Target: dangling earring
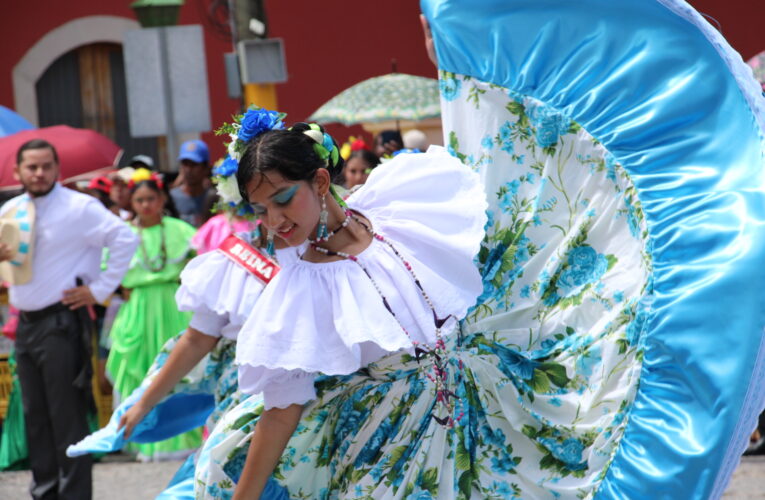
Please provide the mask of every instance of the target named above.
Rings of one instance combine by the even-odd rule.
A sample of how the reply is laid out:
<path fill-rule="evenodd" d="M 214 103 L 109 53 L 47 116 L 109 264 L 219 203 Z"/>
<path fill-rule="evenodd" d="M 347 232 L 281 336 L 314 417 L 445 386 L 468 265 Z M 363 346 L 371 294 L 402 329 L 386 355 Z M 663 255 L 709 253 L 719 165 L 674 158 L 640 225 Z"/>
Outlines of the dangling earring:
<path fill-rule="evenodd" d="M 274 230 L 269 228 L 267 231 L 267 244 L 266 251 L 269 255 L 273 257 L 275 255 L 274 240 L 275 233 Z"/>
<path fill-rule="evenodd" d="M 321 209 L 319 221 L 319 224 L 317 228 L 317 235 L 316 242 L 325 242 L 328 238 L 327 221 L 328 223 L 328 212 L 326 202 L 326 195 L 323 196 L 321 202 Z"/>
<path fill-rule="evenodd" d="M 259 241 L 261 237 L 261 228 L 260 226 L 261 224 L 258 220 L 258 223 L 250 233 L 250 242 L 256 243 L 255 244 L 255 246 L 259 246 L 262 243 Z"/>

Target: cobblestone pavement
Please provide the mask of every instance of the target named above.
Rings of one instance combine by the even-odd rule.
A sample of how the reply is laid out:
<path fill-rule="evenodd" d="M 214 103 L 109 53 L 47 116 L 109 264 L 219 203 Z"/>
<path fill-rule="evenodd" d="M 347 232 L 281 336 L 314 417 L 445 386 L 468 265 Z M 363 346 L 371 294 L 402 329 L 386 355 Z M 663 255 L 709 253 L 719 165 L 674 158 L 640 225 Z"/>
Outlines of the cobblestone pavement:
<path fill-rule="evenodd" d="M 111 458 L 105 462 L 96 464 L 94 470 L 94 500 L 150 500 L 163 489 L 182 462 L 172 462 L 147 463 L 127 462 L 123 459 Z M 743 459 L 724 497 L 725 500 L 765 499 L 765 456 L 743 457 Z M 27 491 L 29 480 L 29 472 L 0 472 L 0 500 L 23 500 L 29 498 Z"/>

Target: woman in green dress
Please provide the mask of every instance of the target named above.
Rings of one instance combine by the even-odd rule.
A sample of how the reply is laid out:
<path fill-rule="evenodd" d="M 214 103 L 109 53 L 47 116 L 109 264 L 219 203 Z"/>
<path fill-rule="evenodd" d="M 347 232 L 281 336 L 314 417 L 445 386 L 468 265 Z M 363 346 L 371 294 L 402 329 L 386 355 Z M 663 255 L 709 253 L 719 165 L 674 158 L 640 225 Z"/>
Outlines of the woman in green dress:
<path fill-rule="evenodd" d="M 179 286 L 179 275 L 194 253 L 189 244 L 196 228 L 181 220 L 163 216 L 165 197 L 160 179 L 147 173 L 140 173 L 131 183 L 131 200 L 136 216 L 130 227 L 141 237 L 141 243 L 122 282 L 122 286 L 128 299 L 117 314 L 110 335 L 112 344 L 106 367 L 113 381 L 117 397 L 127 397 L 138 387 L 165 342 L 188 326 L 190 313 L 178 311 L 174 296 Z M 182 458 L 200 445 L 201 433 L 195 430 L 158 443 L 130 445 L 129 450 L 137 453 L 140 460 L 157 460 Z"/>

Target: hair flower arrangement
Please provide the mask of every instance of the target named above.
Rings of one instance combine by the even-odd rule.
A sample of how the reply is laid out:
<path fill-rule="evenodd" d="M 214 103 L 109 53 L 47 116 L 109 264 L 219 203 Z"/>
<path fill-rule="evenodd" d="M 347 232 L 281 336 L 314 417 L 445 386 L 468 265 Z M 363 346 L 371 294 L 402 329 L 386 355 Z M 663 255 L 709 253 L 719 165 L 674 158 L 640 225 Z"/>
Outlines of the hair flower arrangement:
<path fill-rule="evenodd" d="M 164 185 L 161 177 L 155 173 L 148 169 L 144 168 L 139 168 L 134 171 L 128 183 L 128 188 L 131 189 L 137 184 L 144 181 L 154 181 L 160 189 L 163 189 Z"/>
<path fill-rule="evenodd" d="M 368 145 L 363 138 L 357 138 L 353 136 L 348 137 L 348 141 L 343 144 L 340 150 L 340 154 L 343 159 L 347 161 L 350 157 L 352 153 L 356 151 L 365 149 L 369 149 Z"/>
<path fill-rule="evenodd" d="M 233 211 L 240 216 L 252 216 L 253 212 L 249 204 L 245 203 L 241 196 L 236 176 L 240 160 L 246 148 L 246 143 L 266 131 L 284 128 L 283 120 L 287 114 L 252 106 L 244 114 L 234 115 L 232 123 L 225 123 L 216 131 L 216 135 L 226 135 L 230 136 L 230 142 L 224 143 L 228 153 L 225 159 L 213 169 L 213 180 L 224 208 Z"/>

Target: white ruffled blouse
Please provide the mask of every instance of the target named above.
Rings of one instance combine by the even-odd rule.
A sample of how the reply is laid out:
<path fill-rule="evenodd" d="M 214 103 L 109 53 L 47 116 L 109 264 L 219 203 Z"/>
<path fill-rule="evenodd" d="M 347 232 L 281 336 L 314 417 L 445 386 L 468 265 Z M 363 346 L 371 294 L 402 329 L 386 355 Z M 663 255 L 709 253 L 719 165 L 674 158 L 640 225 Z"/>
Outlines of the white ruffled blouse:
<path fill-rule="evenodd" d="M 393 352 L 412 349 L 412 340 L 433 344 L 436 339 L 433 314 L 401 261 L 384 242 L 374 241 L 357 257 L 381 289 L 396 317 L 388 311 L 369 277 L 359 265 L 349 260 L 315 263 L 300 260 L 282 271 L 266 288 L 241 330 L 236 354 L 240 388 L 250 394 L 263 393 L 265 408 L 302 404 L 316 397 L 313 382 L 316 374 L 339 375 L 349 374 Z M 392 243 L 410 264 L 440 317 L 449 319 L 442 329 L 442 335 L 448 335 L 482 291 L 482 282 L 473 260 L 484 234 L 486 200 L 478 176 L 442 148 L 432 147 L 425 154 L 401 154 L 376 168 L 365 185 L 347 200 L 348 206 L 368 219 L 376 232 Z M 412 337 L 407 337 L 402 324 Z"/>
<path fill-rule="evenodd" d="M 265 287 L 263 283 L 249 272 L 219 251 L 211 251 L 196 257 L 190 261 L 181 273 L 181 285 L 176 293 L 176 300 L 179 310 L 194 312 L 189 326 L 205 334 L 216 337 L 225 337 L 236 341 L 240 330 Z M 301 251 L 296 248 L 276 249 L 276 258 L 282 269 L 298 261 Z"/>

